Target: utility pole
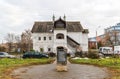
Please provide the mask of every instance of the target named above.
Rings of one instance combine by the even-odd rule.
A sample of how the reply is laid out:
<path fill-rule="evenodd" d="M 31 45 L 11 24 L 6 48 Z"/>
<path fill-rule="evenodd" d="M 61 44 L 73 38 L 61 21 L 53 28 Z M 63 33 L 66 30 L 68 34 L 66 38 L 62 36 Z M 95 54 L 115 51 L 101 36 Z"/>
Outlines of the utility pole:
<path fill-rule="evenodd" d="M 114 36 L 115 44 L 113 45 L 117 45 L 117 31 L 115 29 L 115 25 L 114 27 Z"/>
<path fill-rule="evenodd" d="M 98 49 L 98 45 L 97 38 L 97 30 L 102 26 L 98 26 L 96 29 L 96 49 Z"/>
<path fill-rule="evenodd" d="M 96 49 L 98 49 L 97 37 L 97 29 L 96 32 Z"/>

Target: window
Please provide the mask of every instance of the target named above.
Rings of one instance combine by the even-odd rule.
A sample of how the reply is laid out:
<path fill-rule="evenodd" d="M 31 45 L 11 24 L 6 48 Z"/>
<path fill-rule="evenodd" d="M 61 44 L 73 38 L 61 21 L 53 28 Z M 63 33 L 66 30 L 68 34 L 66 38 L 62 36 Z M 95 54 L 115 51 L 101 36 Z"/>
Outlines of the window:
<path fill-rule="evenodd" d="M 0 53 L 0 55 L 5 55 L 2 53 Z"/>
<path fill-rule="evenodd" d="M 49 40 L 52 40 L 51 36 L 50 38 L 49 36 Z"/>
<path fill-rule="evenodd" d="M 48 48 L 48 51 L 51 51 L 51 48 Z"/>
<path fill-rule="evenodd" d="M 64 34 L 60 33 L 56 35 L 56 38 L 59 39 L 64 39 Z"/>
<path fill-rule="evenodd" d="M 46 37 L 44 37 L 44 40 L 46 40 Z"/>
<path fill-rule="evenodd" d="M 41 37 L 39 37 L 38 40 L 41 40 Z"/>

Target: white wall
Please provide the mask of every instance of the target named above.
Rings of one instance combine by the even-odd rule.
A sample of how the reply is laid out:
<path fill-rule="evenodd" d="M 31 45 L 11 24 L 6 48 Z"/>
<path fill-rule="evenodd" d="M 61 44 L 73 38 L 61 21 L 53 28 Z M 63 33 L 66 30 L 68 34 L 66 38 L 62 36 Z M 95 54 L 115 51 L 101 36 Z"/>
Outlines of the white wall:
<path fill-rule="evenodd" d="M 88 51 L 88 34 L 84 33 L 83 32 L 83 36 L 82 40 L 83 40 L 82 44 L 82 48 L 84 51 Z"/>
<path fill-rule="evenodd" d="M 56 53 L 57 52 L 56 48 L 59 46 L 62 46 L 67 48 L 67 41 L 66 34 L 67 36 L 67 31 L 62 29 L 63 30 L 58 29 L 60 30 L 54 30 L 54 52 Z M 56 39 L 56 35 L 59 33 L 65 34 L 64 35 L 64 39 Z"/>
<path fill-rule="evenodd" d="M 34 33 L 32 34 L 33 42 L 33 49 L 36 51 L 40 51 L 40 48 L 43 48 L 44 50 L 44 52 L 48 52 L 48 48 L 51 48 L 51 51 L 53 51 L 53 40 L 54 42 L 53 34 L 51 33 Z M 52 40 L 49 40 L 49 38 L 50 36 Z M 39 40 L 39 37 L 41 37 L 41 40 Z M 46 37 L 46 40 L 44 40 L 44 37 Z"/>
<path fill-rule="evenodd" d="M 66 34 L 77 42 L 80 43 L 82 43 L 82 32 L 69 32 Z"/>
<path fill-rule="evenodd" d="M 67 41 L 67 36 L 66 38 L 67 35 L 79 43 L 80 43 L 81 46 L 83 51 L 88 51 L 88 34 L 83 33 L 83 34 L 80 32 L 68 32 L 65 30 L 54 30 L 54 33 L 34 33 L 32 34 L 33 42 L 33 49 L 37 51 L 40 51 L 40 48 L 44 48 L 44 52 L 48 52 L 48 48 L 51 48 L 51 51 L 55 53 L 57 52 L 57 49 L 55 49 L 59 46 L 62 46 L 67 48 L 68 50 Z M 64 35 L 64 39 L 56 39 L 56 35 L 59 33 L 65 34 Z M 53 40 L 49 40 L 49 37 L 53 38 L 51 39 Z M 39 37 L 41 37 L 41 40 L 38 40 Z M 46 37 L 46 40 L 44 40 L 44 37 Z M 74 49 L 69 48 L 69 51 L 71 49 L 72 50 Z"/>
<path fill-rule="evenodd" d="M 83 51 L 88 51 L 88 34 L 87 33 L 77 32 L 68 32 L 67 35 L 79 43 L 82 48 Z"/>

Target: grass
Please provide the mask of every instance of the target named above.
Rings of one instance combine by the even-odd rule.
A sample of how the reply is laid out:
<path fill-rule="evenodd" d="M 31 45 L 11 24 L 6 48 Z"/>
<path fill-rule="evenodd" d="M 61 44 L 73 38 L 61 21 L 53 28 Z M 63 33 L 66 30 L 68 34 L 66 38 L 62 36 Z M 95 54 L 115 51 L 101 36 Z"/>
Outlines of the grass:
<path fill-rule="evenodd" d="M 54 61 L 54 59 L 50 58 L 46 59 L 48 58 L 38 59 L 14 59 L 2 58 L 4 59 L 0 59 L 0 79 L 13 79 L 11 78 L 10 77 L 9 75 L 12 70 L 18 68 L 19 67 L 32 65 L 43 64 L 48 64 Z"/>
<path fill-rule="evenodd" d="M 81 64 L 91 64 L 95 65 L 102 66 L 110 67 L 120 69 L 120 59 L 117 59 L 113 58 L 115 59 L 111 58 L 106 58 L 104 59 L 72 59 L 71 61 L 72 63 Z"/>
<path fill-rule="evenodd" d="M 103 59 L 70 59 L 71 64 L 72 63 L 79 64 L 86 64 L 98 66 L 103 67 L 107 67 L 113 75 L 115 77 L 110 79 L 120 79 L 120 58 L 105 58 Z"/>

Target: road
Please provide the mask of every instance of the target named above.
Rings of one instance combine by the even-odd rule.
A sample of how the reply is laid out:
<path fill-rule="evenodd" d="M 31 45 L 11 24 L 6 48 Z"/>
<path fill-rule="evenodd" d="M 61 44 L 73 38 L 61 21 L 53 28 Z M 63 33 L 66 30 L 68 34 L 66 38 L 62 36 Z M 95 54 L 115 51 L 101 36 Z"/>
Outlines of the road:
<path fill-rule="evenodd" d="M 105 68 L 101 68 L 90 65 L 86 65 L 72 64 L 68 63 L 67 65 L 68 67 L 68 71 L 66 72 L 57 72 L 56 69 L 56 65 L 54 62 L 53 64 L 43 65 L 32 66 L 20 68 L 16 70 L 15 69 L 11 75 L 16 78 L 19 79 L 105 79 L 110 76 L 109 75 L 107 72 L 107 69 Z"/>

